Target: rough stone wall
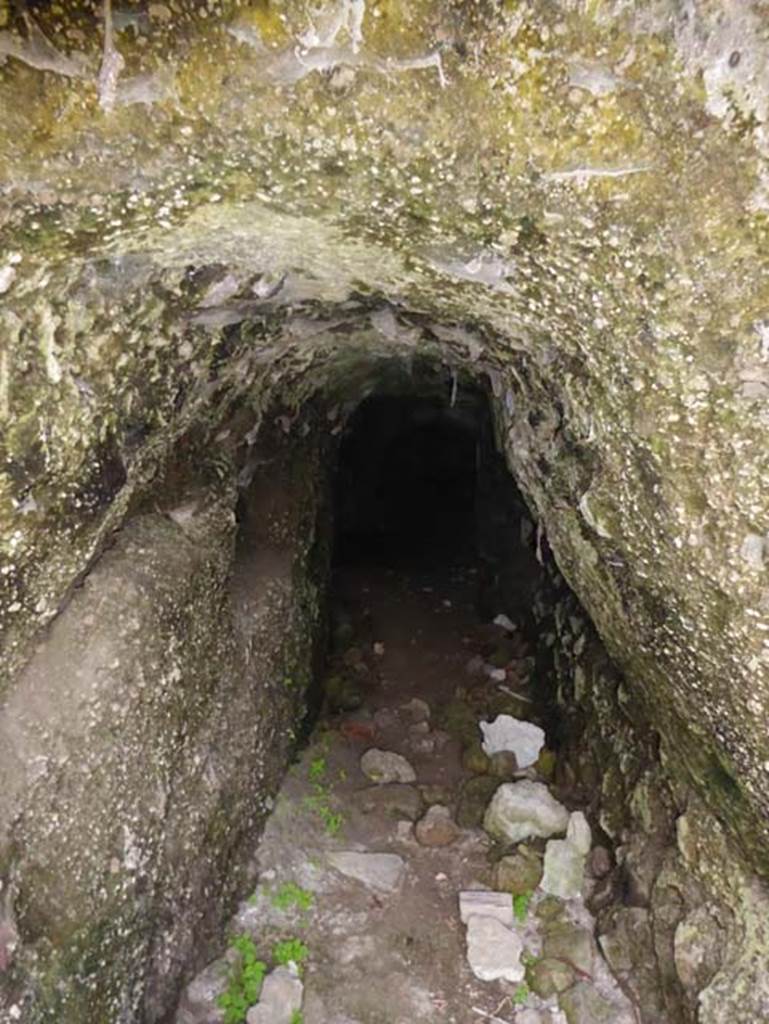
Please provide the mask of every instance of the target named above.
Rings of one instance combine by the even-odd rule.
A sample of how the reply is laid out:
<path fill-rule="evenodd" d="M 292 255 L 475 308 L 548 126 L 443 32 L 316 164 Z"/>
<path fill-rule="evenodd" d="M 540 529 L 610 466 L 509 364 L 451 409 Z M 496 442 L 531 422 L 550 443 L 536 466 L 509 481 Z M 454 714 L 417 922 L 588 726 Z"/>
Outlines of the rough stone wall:
<path fill-rule="evenodd" d="M 257 475 L 243 496 L 238 530 L 235 518 L 235 487 L 227 475 L 214 487 L 174 488 L 172 470 L 151 494 L 152 511 L 139 510 L 120 531 L 43 638 L 3 706 L 0 718 L 0 904 L 0 950 L 4 967 L 0 995 L 1 1019 L 79 1024 L 101 1021 L 129 1024 L 162 1020 L 174 1002 L 179 986 L 199 958 L 209 955 L 235 899 L 248 883 L 252 844 L 287 763 L 306 709 L 307 688 L 322 637 L 322 604 L 327 552 L 318 517 L 322 494 L 315 443 L 290 444 L 278 427 L 278 440 L 255 448 L 271 466 L 269 484 Z"/>
<path fill-rule="evenodd" d="M 769 985 L 766 978 L 769 899 L 761 881 L 743 868 L 732 842 L 683 774 L 678 773 L 633 689 L 612 664 L 588 617 L 551 562 L 534 608 L 539 636 L 538 671 L 543 681 L 553 681 L 555 719 L 559 745 L 558 782 L 588 807 L 594 828 L 612 854 L 612 871 L 595 884 L 589 903 L 597 918 L 599 943 L 611 969 L 638 1007 L 643 1024 L 656 1024 L 663 1020 L 704 1024 L 750 1023 L 769 1017 Z"/>
<path fill-rule="evenodd" d="M 424 353 L 492 382 L 508 460 L 566 576 L 660 739 L 666 774 L 688 781 L 727 830 L 742 861 L 769 876 L 769 650 L 767 397 L 769 393 L 766 4 L 760 0 L 605 0 L 601 2 L 394 0 L 314 5 L 302 1 L 159 4 L 107 39 L 95 4 L 84 1 L 26 11 L 0 3 L 0 170 L 4 184 L 0 204 L 0 635 L 4 694 L 11 700 L 41 629 L 54 620 L 164 458 L 194 424 L 213 443 L 224 413 L 246 394 L 257 409 L 285 384 L 290 418 L 315 389 L 365 384 L 367 364 Z"/>
<path fill-rule="evenodd" d="M 0 151 L 4 179 L 0 407 L 3 428 L 2 597 L 0 612 L 6 677 L 23 665 L 36 629 L 51 618 L 125 511 L 132 491 L 181 432 L 244 389 L 269 388 L 277 375 L 311 366 L 307 385 L 356 336 L 351 321 L 394 352 L 432 346 L 448 361 L 491 373 L 510 418 L 512 461 L 567 576 L 634 686 L 642 689 L 683 763 L 753 863 L 769 872 L 767 561 L 767 358 L 766 44 L 759 0 L 564 4 L 529 2 L 328 4 L 319 20 L 305 3 L 202 5 L 191 1 L 121 31 L 111 40 L 127 64 L 113 95 L 99 72 L 105 41 L 98 14 L 89 2 L 37 12 L 38 30 L 55 40 L 54 57 L 22 17 L 8 13 L 2 41 Z M 540 422 L 531 429 L 515 412 L 533 405 Z"/>

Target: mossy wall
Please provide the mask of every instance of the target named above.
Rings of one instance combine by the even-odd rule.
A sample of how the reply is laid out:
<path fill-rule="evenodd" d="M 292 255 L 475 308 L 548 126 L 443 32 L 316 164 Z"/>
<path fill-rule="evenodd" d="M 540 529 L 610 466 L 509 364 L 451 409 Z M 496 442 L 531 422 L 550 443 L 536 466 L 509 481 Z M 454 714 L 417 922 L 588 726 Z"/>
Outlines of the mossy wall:
<path fill-rule="evenodd" d="M 316 391 L 363 394 L 376 369 L 423 354 L 490 381 L 507 458 L 559 564 L 661 739 L 668 773 L 687 779 L 726 829 L 743 863 L 769 875 L 769 495 L 768 146 L 769 82 L 764 6 L 759 0 L 595 0 L 555 4 L 542 0 L 372 0 L 316 6 L 301 0 L 128 5 L 106 37 L 99 4 L 0 6 L 0 177 L 0 627 L 4 699 L 12 704 L 36 644 L 177 446 L 194 433 L 204 462 L 246 446 L 251 423 L 233 418 L 227 438 L 216 440 L 228 415 L 244 408 L 258 415 L 280 392 L 289 422 Z"/>
<path fill-rule="evenodd" d="M 764 886 L 744 865 L 727 832 L 707 808 L 692 781 L 669 754 L 637 694 L 612 664 L 584 611 L 550 561 L 548 582 L 540 588 L 534 611 L 539 640 L 537 673 L 543 682 L 554 679 L 558 756 L 557 782 L 587 809 L 597 842 L 612 852 L 611 871 L 595 883 L 588 902 L 597 919 L 597 939 L 613 972 L 638 1007 L 643 1024 L 665 1020 L 695 1024 L 745 1024 L 764 1019 L 769 1011 L 769 985 L 766 977 L 769 897 Z"/>
<path fill-rule="evenodd" d="M 159 1021 L 164 1018 L 191 970 L 218 947 L 224 922 L 253 876 L 253 845 L 299 735 L 307 712 L 308 688 L 322 645 L 328 550 L 318 446 L 313 439 L 287 438 L 270 417 L 253 443 L 254 456 L 272 464 L 270 482 L 246 485 L 236 518 L 234 467 L 221 459 L 217 484 L 205 486 L 186 462 L 172 467 L 124 525 L 49 630 L 18 679 L 4 707 L 1 726 L 0 869 L 4 955 L 10 965 L 0 984 L 0 1017 L 35 1022 Z"/>

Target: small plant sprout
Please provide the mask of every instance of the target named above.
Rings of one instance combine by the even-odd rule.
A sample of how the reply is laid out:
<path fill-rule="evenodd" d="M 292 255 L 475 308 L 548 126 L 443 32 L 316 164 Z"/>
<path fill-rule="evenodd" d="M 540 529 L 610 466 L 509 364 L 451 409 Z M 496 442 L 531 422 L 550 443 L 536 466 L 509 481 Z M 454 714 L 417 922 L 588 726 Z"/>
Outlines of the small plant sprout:
<path fill-rule="evenodd" d="M 523 1006 L 528 1000 L 530 993 L 528 986 L 525 982 L 521 982 L 516 988 L 512 998 L 513 1002 L 516 1006 Z"/>
<path fill-rule="evenodd" d="M 317 809 L 326 832 L 331 837 L 336 836 L 340 831 L 343 825 L 344 819 L 341 813 L 332 811 L 327 805 L 320 805 Z"/>
<path fill-rule="evenodd" d="M 301 974 L 303 966 L 309 955 L 309 949 L 299 938 L 293 938 L 277 942 L 273 950 L 273 957 L 277 964 L 285 966 L 293 963 L 297 969 L 297 973 Z"/>
<path fill-rule="evenodd" d="M 517 920 L 521 923 L 525 923 L 528 913 L 529 906 L 533 893 L 530 891 L 514 896 L 513 903 L 514 914 Z"/>
<path fill-rule="evenodd" d="M 301 1010 L 294 1010 L 290 1020 L 290 1024 L 303 1024 L 303 1014 Z"/>
<path fill-rule="evenodd" d="M 316 812 L 320 819 L 327 834 L 331 836 L 337 835 L 343 825 L 343 818 L 341 814 L 332 810 L 329 800 L 330 792 L 329 787 L 324 783 L 328 770 L 328 763 L 325 754 L 321 754 L 311 760 L 308 770 L 308 778 L 312 786 L 313 794 L 305 799 L 306 805 Z"/>
<path fill-rule="evenodd" d="M 292 882 L 286 882 L 281 885 L 272 900 L 273 905 L 279 909 L 284 911 L 296 908 L 304 912 L 310 911 L 314 898 L 312 893 L 304 889 Z"/>
<path fill-rule="evenodd" d="M 231 945 L 240 955 L 240 963 L 231 969 L 226 990 L 218 997 L 217 1004 L 224 1012 L 224 1024 L 240 1024 L 245 1020 L 249 1008 L 258 1002 L 267 968 L 265 963 L 258 959 L 255 944 L 249 935 L 239 935 L 232 940 Z"/>
<path fill-rule="evenodd" d="M 318 783 L 326 774 L 328 767 L 326 757 L 321 755 L 311 760 L 308 771 L 308 777 L 311 782 Z"/>

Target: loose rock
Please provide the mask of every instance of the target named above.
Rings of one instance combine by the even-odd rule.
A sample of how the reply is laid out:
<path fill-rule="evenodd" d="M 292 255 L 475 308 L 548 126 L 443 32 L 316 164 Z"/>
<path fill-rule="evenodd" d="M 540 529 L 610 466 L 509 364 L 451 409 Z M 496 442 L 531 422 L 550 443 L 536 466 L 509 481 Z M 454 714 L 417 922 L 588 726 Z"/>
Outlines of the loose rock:
<path fill-rule="evenodd" d="M 446 804 L 451 803 L 452 793 L 451 787 L 437 784 L 427 784 L 417 787 L 425 803 L 429 805 L 437 803 Z"/>
<path fill-rule="evenodd" d="M 706 987 L 721 966 L 724 950 L 725 930 L 711 907 L 704 905 L 696 908 L 681 921 L 677 925 L 674 936 L 674 960 L 677 974 L 681 982 L 688 991 L 695 993 Z"/>
<path fill-rule="evenodd" d="M 522 844 L 514 854 L 503 857 L 497 864 L 495 870 L 495 883 L 498 890 L 516 895 L 521 895 L 535 890 L 541 881 L 543 872 L 542 858 L 532 848 Z"/>
<path fill-rule="evenodd" d="M 249 1010 L 246 1019 L 246 1024 L 292 1024 L 292 1019 L 301 1009 L 303 994 L 303 984 L 296 974 L 287 967 L 280 966 L 271 971 L 265 979 L 258 1004 Z"/>
<path fill-rule="evenodd" d="M 365 753 L 361 759 L 360 766 L 362 771 L 368 778 L 377 783 L 410 783 L 416 781 L 416 775 L 412 766 L 403 756 L 394 752 L 372 748 Z"/>
<path fill-rule="evenodd" d="M 513 928 L 514 916 L 512 894 L 485 890 L 471 890 L 460 893 L 459 898 L 460 919 L 466 925 L 472 916 L 492 917 L 507 927 Z"/>
<path fill-rule="evenodd" d="M 173 1024 L 210 1024 L 221 1019 L 221 1014 L 216 1005 L 218 997 L 226 990 L 231 967 L 226 959 L 220 958 L 210 964 L 191 981 L 184 990 Z"/>
<path fill-rule="evenodd" d="M 565 991 L 575 982 L 575 972 L 568 964 L 561 960 L 544 958 L 537 961 L 527 970 L 526 979 L 529 986 L 534 993 L 542 998 L 546 999 Z"/>
<path fill-rule="evenodd" d="M 460 830 L 452 818 L 449 810 L 445 805 L 435 804 L 429 808 L 424 816 L 415 826 L 415 835 L 421 845 L 432 847 L 441 847 L 449 845 L 455 841 L 460 836 Z"/>
<path fill-rule="evenodd" d="M 401 884 L 405 871 L 405 863 L 400 856 L 393 854 L 362 853 L 353 851 L 342 851 L 329 854 L 328 858 L 330 865 L 343 874 L 353 878 L 367 886 L 385 892 L 393 891 Z"/>
<path fill-rule="evenodd" d="M 401 820 L 396 823 L 395 837 L 398 842 L 409 843 L 414 841 L 414 826 L 412 821 L 405 820 Z"/>
<path fill-rule="evenodd" d="M 581 811 L 576 811 L 570 815 L 566 838 L 584 857 L 590 852 L 592 838 L 591 829 L 584 815 Z"/>
<path fill-rule="evenodd" d="M 611 855 L 605 847 L 598 846 L 593 848 L 589 855 L 587 865 L 589 874 L 596 879 L 604 878 L 611 871 L 612 865 Z"/>
<path fill-rule="evenodd" d="M 526 780 L 513 783 L 504 783 L 498 787 L 484 816 L 484 827 L 489 834 L 501 840 L 516 843 L 531 837 L 547 838 L 552 835 L 565 832 L 569 819 L 567 810 L 550 793 L 544 784 Z"/>
<path fill-rule="evenodd" d="M 550 840 L 547 844 L 544 861 L 544 869 L 541 886 L 545 892 L 563 899 L 575 899 L 581 895 L 584 878 L 585 857 L 569 840 Z"/>
<path fill-rule="evenodd" d="M 368 788 L 362 791 L 359 798 L 362 809 L 367 812 L 380 812 L 394 818 L 400 819 L 405 818 L 415 822 L 420 816 L 422 811 L 422 801 L 419 791 L 411 785 L 400 783 L 386 783 Z"/>
<path fill-rule="evenodd" d="M 484 774 L 489 770 L 490 764 L 490 760 L 486 753 L 482 749 L 480 742 L 475 742 L 464 749 L 462 760 L 463 767 L 468 771 L 474 774 Z"/>
<path fill-rule="evenodd" d="M 548 783 L 554 778 L 557 759 L 556 754 L 547 748 L 543 748 L 540 753 L 535 766 L 534 766 L 538 775 Z"/>
<path fill-rule="evenodd" d="M 354 681 L 343 675 L 337 674 L 328 677 L 324 682 L 325 693 L 328 704 L 330 710 L 335 712 L 356 710 L 362 706 L 363 698 L 360 690 Z"/>
<path fill-rule="evenodd" d="M 512 779 L 516 774 L 518 767 L 516 755 L 511 751 L 497 751 L 489 758 L 489 774 L 501 779 Z"/>
<path fill-rule="evenodd" d="M 617 1024 L 618 1015 L 615 1007 L 602 996 L 592 984 L 585 982 L 580 982 L 559 996 L 559 1004 L 566 1016 L 568 1024 Z"/>
<path fill-rule="evenodd" d="M 457 823 L 463 828 L 474 828 L 480 826 L 484 818 L 488 803 L 500 784 L 499 779 L 486 775 L 479 775 L 467 781 L 463 787 L 459 799 L 456 814 Z"/>
<path fill-rule="evenodd" d="M 518 935 L 492 917 L 473 916 L 468 919 L 467 930 L 467 956 L 469 965 L 474 974 L 479 980 L 486 981 L 504 980 L 512 982 L 522 981 L 525 971 L 519 959 L 523 950 L 522 942 Z"/>
<path fill-rule="evenodd" d="M 594 968 L 594 959 L 596 948 L 593 937 L 589 931 L 568 921 L 554 923 L 547 927 L 543 939 L 543 952 L 545 957 L 566 961 L 584 975 L 592 976 Z"/>
<path fill-rule="evenodd" d="M 428 721 L 430 717 L 430 707 L 427 702 L 419 698 L 414 698 L 401 706 L 400 710 L 404 712 L 410 717 L 413 722 L 417 722 Z"/>
<path fill-rule="evenodd" d="M 490 756 L 499 751 L 511 751 L 515 754 L 518 766 L 522 769 L 535 764 L 544 745 L 545 735 L 542 729 L 532 723 L 520 720 L 502 713 L 492 723 L 481 722 L 480 727 L 483 734 L 483 750 Z"/>

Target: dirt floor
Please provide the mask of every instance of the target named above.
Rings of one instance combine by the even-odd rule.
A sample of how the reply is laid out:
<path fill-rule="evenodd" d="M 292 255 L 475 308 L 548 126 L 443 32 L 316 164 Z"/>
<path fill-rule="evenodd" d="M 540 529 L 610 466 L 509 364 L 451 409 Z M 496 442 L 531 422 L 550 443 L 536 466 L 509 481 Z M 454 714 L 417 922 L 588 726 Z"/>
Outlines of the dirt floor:
<path fill-rule="evenodd" d="M 306 948 L 301 1015 L 287 1018 L 303 1024 L 469 1024 L 483 1020 L 524 1024 L 631 1024 L 635 1017 L 614 984 L 595 948 L 588 982 L 612 1004 L 612 1012 L 592 1018 L 589 1010 L 562 1012 L 555 997 L 540 999 L 525 982 L 477 980 L 467 962 L 465 927 L 459 917 L 458 894 L 465 889 L 494 889 L 493 861 L 501 853 L 476 820 L 490 797 L 487 786 L 477 813 L 463 788 L 475 775 L 467 750 L 479 717 L 506 700 L 517 710 L 537 707 L 526 646 L 515 634 L 477 621 L 477 569 L 468 566 L 421 572 L 382 568 L 339 571 L 336 583 L 335 653 L 328 670 L 328 702 L 306 748 L 286 776 L 256 854 L 259 883 L 254 895 L 238 909 L 231 934 L 248 934 L 267 963 L 278 941 L 299 938 Z M 187 990 L 176 1024 L 197 1024 L 224 1019 L 211 1004 L 229 967 L 220 961 Z M 361 757 L 370 747 L 402 754 L 417 776 L 412 783 L 377 785 L 361 771 Z M 333 864 L 337 853 L 396 854 L 402 861 L 396 882 L 379 876 L 376 864 L 365 869 L 374 875 L 361 881 Z M 449 826 L 448 846 L 425 845 L 416 838 L 414 821 L 436 802 L 447 807 L 466 827 Z M 530 959 L 541 955 L 542 939 L 537 907 L 547 896 L 536 893 L 516 926 Z M 589 943 L 590 918 L 581 900 L 570 900 L 563 916 L 585 927 Z M 491 678 L 473 671 L 485 658 L 504 665 L 504 682 Z"/>

